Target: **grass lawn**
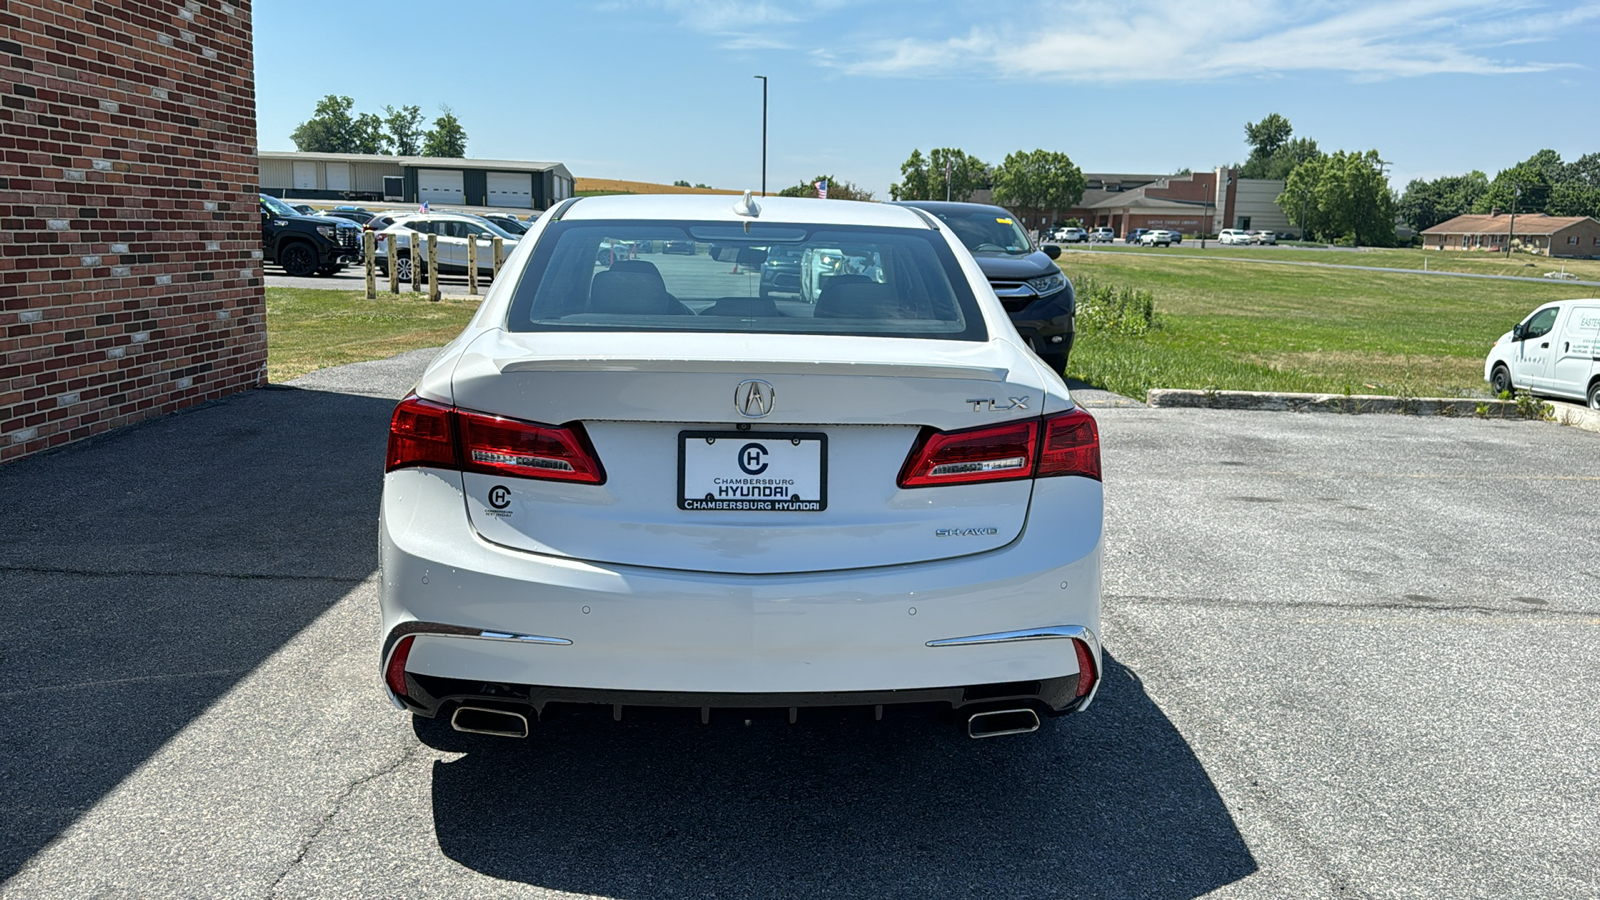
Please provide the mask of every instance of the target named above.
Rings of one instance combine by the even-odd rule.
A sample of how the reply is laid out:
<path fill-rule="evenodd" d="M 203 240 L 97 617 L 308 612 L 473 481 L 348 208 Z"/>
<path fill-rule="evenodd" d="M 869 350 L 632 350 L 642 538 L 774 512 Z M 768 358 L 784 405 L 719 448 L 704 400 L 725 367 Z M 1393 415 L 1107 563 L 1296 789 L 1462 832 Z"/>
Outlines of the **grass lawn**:
<path fill-rule="evenodd" d="M 1242 264 L 1236 261 L 1163 258 L 1161 251 L 1063 255 L 1060 262 L 1069 277 L 1092 275 L 1096 280 L 1151 291 L 1161 327 L 1143 336 L 1080 332 L 1067 375 L 1141 400 L 1150 388 L 1261 390 L 1436 396 L 1488 395 L 1481 365 L 1493 341 L 1539 304 L 1558 299 L 1594 295 L 1595 289 L 1568 285 L 1451 278 L 1310 267 Z M 1257 253 L 1327 252 L 1262 250 Z"/>
<path fill-rule="evenodd" d="M 413 349 L 444 345 L 459 333 L 476 310 L 479 300 L 444 300 L 434 303 L 403 292 L 398 300 L 381 291 L 377 300 L 368 301 L 360 291 L 335 291 L 315 289 L 266 288 L 266 316 L 268 335 L 268 375 L 270 382 L 282 382 L 318 369 L 355 362 L 384 358 Z"/>
<path fill-rule="evenodd" d="M 1171 248 L 1126 247 L 1121 245 L 1099 245 L 1091 248 L 1096 251 L 1150 255 L 1200 254 L 1221 260 L 1253 259 L 1284 260 L 1342 265 L 1369 266 L 1422 270 L 1426 266 L 1428 270 L 1541 278 L 1546 272 L 1565 270 L 1584 280 L 1600 281 L 1600 259 L 1555 259 L 1518 253 L 1508 259 L 1504 254 L 1481 252 L 1454 252 L 1408 248 L 1313 249 L 1281 246 L 1273 247 L 1222 246 L 1208 240 L 1206 250 L 1200 251 L 1198 239 L 1186 238 L 1182 244 Z M 1064 258 L 1080 247 L 1064 247 Z M 1596 289 L 1588 288 L 1590 295 Z"/>

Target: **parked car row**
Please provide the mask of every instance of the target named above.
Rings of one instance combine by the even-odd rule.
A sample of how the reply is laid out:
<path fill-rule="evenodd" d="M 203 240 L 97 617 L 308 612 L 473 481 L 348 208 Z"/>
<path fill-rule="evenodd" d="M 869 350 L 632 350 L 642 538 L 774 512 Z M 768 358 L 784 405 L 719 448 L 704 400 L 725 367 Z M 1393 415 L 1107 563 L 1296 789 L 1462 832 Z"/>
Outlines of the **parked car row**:
<path fill-rule="evenodd" d="M 1271 231 L 1265 230 L 1224 229 L 1219 233 L 1218 242 L 1225 245 L 1273 245 L 1277 243 L 1277 234 Z"/>
<path fill-rule="evenodd" d="M 290 276 L 334 275 L 349 265 L 359 263 L 363 252 L 362 231 L 396 235 L 399 278 L 411 280 L 411 234 L 434 234 L 439 242 L 438 265 L 441 274 L 464 274 L 467 270 L 467 241 L 469 237 L 479 238 L 478 268 L 481 274 L 492 274 L 494 266 L 490 245 L 494 237 L 502 239 L 504 252 L 508 254 L 531 223 L 533 215 L 526 222 L 509 213 L 474 214 L 407 210 L 374 211 L 355 206 L 342 206 L 320 211 L 305 204 L 292 204 L 266 194 L 260 194 L 264 261 L 281 266 Z M 377 266 L 387 275 L 387 242 L 380 236 L 376 246 Z"/>

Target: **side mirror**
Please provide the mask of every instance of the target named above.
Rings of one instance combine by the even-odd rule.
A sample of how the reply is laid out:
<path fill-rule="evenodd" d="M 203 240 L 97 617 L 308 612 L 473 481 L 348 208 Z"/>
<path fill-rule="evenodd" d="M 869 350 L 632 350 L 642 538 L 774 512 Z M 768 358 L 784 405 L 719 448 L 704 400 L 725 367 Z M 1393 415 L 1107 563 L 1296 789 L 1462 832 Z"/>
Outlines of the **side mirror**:
<path fill-rule="evenodd" d="M 1520 341 L 1524 339 L 1526 330 L 1525 325 L 1521 323 L 1517 323 L 1512 330 L 1512 341 Z"/>
<path fill-rule="evenodd" d="M 737 257 L 737 264 L 752 269 L 761 267 L 767 259 L 768 251 L 759 248 L 749 247 L 738 248 Z"/>
<path fill-rule="evenodd" d="M 1061 253 L 1061 248 L 1055 244 L 1047 244 L 1042 247 L 1044 253 L 1051 259 L 1058 259 Z"/>

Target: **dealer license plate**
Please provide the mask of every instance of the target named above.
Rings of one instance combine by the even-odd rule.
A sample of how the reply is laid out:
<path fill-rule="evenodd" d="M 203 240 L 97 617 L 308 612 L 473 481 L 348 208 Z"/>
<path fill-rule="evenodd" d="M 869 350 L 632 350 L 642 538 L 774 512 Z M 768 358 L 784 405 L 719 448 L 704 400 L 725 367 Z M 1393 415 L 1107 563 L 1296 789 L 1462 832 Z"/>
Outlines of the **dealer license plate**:
<path fill-rule="evenodd" d="M 826 434 L 817 433 L 680 431 L 678 506 L 685 510 L 806 512 L 826 510 Z"/>

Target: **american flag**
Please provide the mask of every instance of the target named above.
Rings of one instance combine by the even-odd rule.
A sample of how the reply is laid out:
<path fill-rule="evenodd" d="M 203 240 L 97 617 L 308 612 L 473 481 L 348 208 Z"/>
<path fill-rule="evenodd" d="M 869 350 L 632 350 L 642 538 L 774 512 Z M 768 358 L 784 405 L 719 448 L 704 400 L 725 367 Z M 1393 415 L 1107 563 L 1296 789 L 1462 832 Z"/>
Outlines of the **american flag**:
<path fill-rule="evenodd" d="M 819 199 L 827 199 L 827 184 L 826 180 L 822 180 L 815 183 L 814 185 L 817 190 Z"/>

